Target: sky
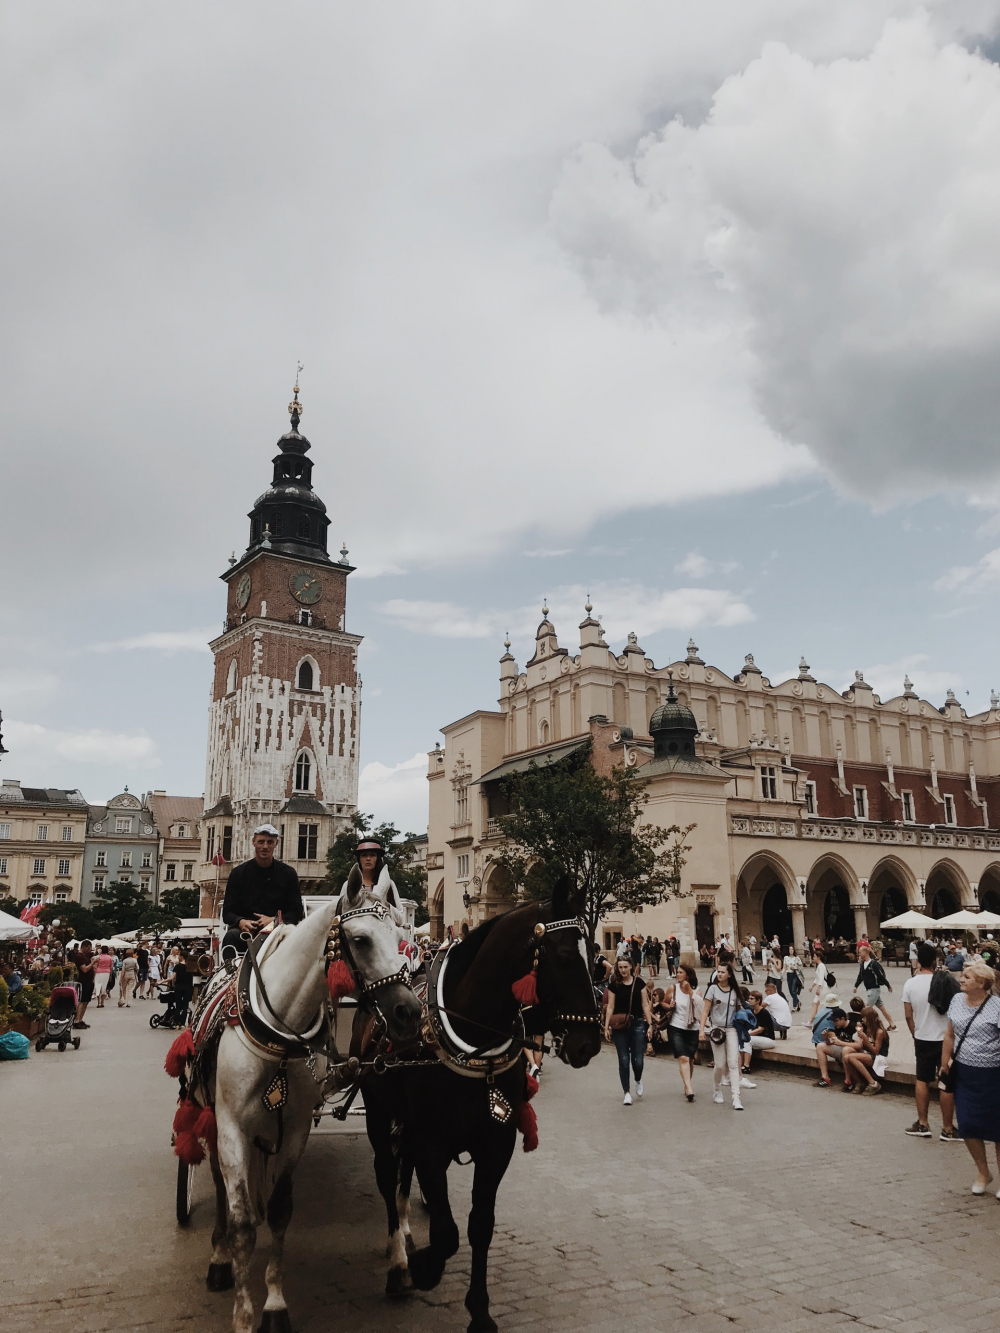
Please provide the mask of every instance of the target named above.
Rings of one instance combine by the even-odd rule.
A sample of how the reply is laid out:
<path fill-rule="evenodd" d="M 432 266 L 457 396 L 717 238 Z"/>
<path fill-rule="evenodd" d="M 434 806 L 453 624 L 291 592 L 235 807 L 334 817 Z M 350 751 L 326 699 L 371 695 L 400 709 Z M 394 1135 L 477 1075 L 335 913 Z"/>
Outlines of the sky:
<path fill-rule="evenodd" d="M 361 808 L 412 830 L 426 826 L 425 754 L 451 719 L 496 702 L 504 632 L 523 666 L 546 597 L 562 644 L 574 651 L 588 593 L 616 648 L 631 629 L 658 666 L 683 655 L 690 634 L 706 659 L 734 674 L 748 651 L 775 683 L 809 660 L 813 674 L 842 689 L 857 668 L 888 698 L 907 675 L 938 705 L 949 687 L 975 713 L 1000 681 L 992 660 L 1000 569 L 1000 64 L 1000 0 L 707 3 L 325 3 L 149 6 L 10 2 L 0 16 L 0 166 L 5 184 L 0 329 L 0 705 L 6 749 L 0 776 L 106 798 L 121 790 L 203 791 L 211 638 L 222 623 L 226 558 L 248 542 L 247 512 L 267 483 L 297 364 L 317 489 L 352 560 L 346 627 L 364 637 Z"/>

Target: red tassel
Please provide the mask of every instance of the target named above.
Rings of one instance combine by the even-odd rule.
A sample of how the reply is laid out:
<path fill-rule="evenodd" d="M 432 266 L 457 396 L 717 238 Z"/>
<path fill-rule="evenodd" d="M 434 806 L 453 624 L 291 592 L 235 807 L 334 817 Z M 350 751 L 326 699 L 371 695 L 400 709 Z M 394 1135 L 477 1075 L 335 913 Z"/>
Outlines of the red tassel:
<path fill-rule="evenodd" d="M 526 1100 L 530 1101 L 539 1090 L 539 1082 L 537 1078 L 527 1073 L 526 1078 Z"/>
<path fill-rule="evenodd" d="M 164 1065 L 166 1073 L 171 1077 L 177 1078 L 185 1072 L 185 1067 L 189 1060 L 193 1058 L 194 1052 L 193 1040 L 190 1028 L 187 1028 L 176 1038 L 169 1049 Z"/>
<path fill-rule="evenodd" d="M 204 1161 L 205 1153 L 201 1144 L 193 1132 L 188 1131 L 176 1134 L 174 1152 L 180 1159 L 190 1165 L 197 1165 Z"/>
<path fill-rule="evenodd" d="M 535 1112 L 528 1102 L 523 1102 L 518 1105 L 517 1116 L 517 1127 L 523 1135 L 523 1151 L 527 1153 L 535 1150 L 538 1146 L 538 1139 L 537 1120 Z"/>
<path fill-rule="evenodd" d="M 342 959 L 337 959 L 330 967 L 327 974 L 327 981 L 331 997 L 335 999 L 354 993 L 355 988 L 355 981 L 349 969 Z"/>
<path fill-rule="evenodd" d="M 538 994 L 535 970 L 533 970 L 512 984 L 511 989 L 516 1000 L 523 1006 L 533 1006 L 538 1004 Z"/>
<path fill-rule="evenodd" d="M 211 1107 L 206 1107 L 201 1112 L 192 1130 L 196 1138 L 204 1141 L 210 1153 L 215 1153 L 217 1145 L 217 1127 L 215 1115 Z"/>
<path fill-rule="evenodd" d="M 175 1134 L 187 1134 L 193 1132 L 200 1115 L 201 1109 L 195 1102 L 189 1099 L 180 1100 L 173 1122 L 173 1129 Z"/>

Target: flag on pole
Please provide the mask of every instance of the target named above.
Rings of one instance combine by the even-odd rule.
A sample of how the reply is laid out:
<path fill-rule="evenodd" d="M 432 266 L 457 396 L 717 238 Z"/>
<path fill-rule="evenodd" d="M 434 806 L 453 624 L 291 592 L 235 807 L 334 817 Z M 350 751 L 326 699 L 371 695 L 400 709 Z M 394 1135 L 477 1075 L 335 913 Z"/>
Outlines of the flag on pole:
<path fill-rule="evenodd" d="M 219 866 L 227 863 L 225 858 L 220 851 L 212 859 L 210 863 Z"/>

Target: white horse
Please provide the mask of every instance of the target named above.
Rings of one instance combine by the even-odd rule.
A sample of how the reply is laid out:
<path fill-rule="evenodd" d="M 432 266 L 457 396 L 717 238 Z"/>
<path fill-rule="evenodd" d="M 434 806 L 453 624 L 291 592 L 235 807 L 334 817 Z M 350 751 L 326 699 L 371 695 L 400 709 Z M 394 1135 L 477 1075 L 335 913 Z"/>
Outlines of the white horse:
<path fill-rule="evenodd" d="M 359 872 L 353 872 L 340 896 L 296 926 L 279 926 L 259 952 L 260 985 L 256 976 L 249 976 L 246 997 L 254 1016 L 246 1025 L 227 1027 L 222 1034 L 209 1090 L 215 1105 L 218 1144 L 210 1157 L 217 1196 L 217 1217 L 207 1285 L 217 1291 L 235 1287 L 233 1333 L 252 1333 L 254 1314 L 248 1279 L 258 1224 L 266 1218 L 272 1233 L 272 1251 L 266 1271 L 267 1294 L 260 1333 L 288 1333 L 290 1326 L 283 1290 L 283 1243 L 292 1210 L 292 1174 L 306 1145 L 314 1109 L 323 1101 L 339 1060 L 329 1038 L 330 1055 L 319 1053 L 311 1071 L 300 1043 L 298 1056 L 286 1060 L 260 1043 L 262 1021 L 280 1047 L 284 1039 L 292 1048 L 301 1037 L 315 1049 L 324 1045 L 329 1003 L 325 969 L 328 940 L 336 945 L 358 984 L 358 1004 L 376 1013 L 394 1045 L 406 1045 L 418 1036 L 422 1008 L 401 970 L 398 921 L 387 889 L 364 890 Z M 265 1098 L 284 1103 L 270 1110 Z"/>

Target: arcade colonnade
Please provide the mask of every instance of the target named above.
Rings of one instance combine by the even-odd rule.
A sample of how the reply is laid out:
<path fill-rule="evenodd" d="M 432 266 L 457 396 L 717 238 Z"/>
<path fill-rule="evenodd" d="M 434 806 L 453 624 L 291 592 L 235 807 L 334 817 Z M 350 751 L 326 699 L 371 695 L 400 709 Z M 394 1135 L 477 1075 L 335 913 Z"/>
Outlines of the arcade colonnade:
<path fill-rule="evenodd" d="M 911 908 L 925 913 L 933 921 L 963 908 L 982 908 L 1000 913 L 1000 858 L 980 866 L 964 866 L 955 857 L 927 855 L 914 864 L 904 856 L 885 855 L 861 866 L 834 851 L 808 848 L 817 854 L 805 865 L 770 848 L 753 852 L 745 859 L 735 878 L 736 933 L 742 938 L 752 934 L 758 938 L 778 935 L 783 945 L 793 941 L 800 953 L 807 937 L 858 939 L 865 932 L 872 938 L 880 933 L 880 923 Z"/>

